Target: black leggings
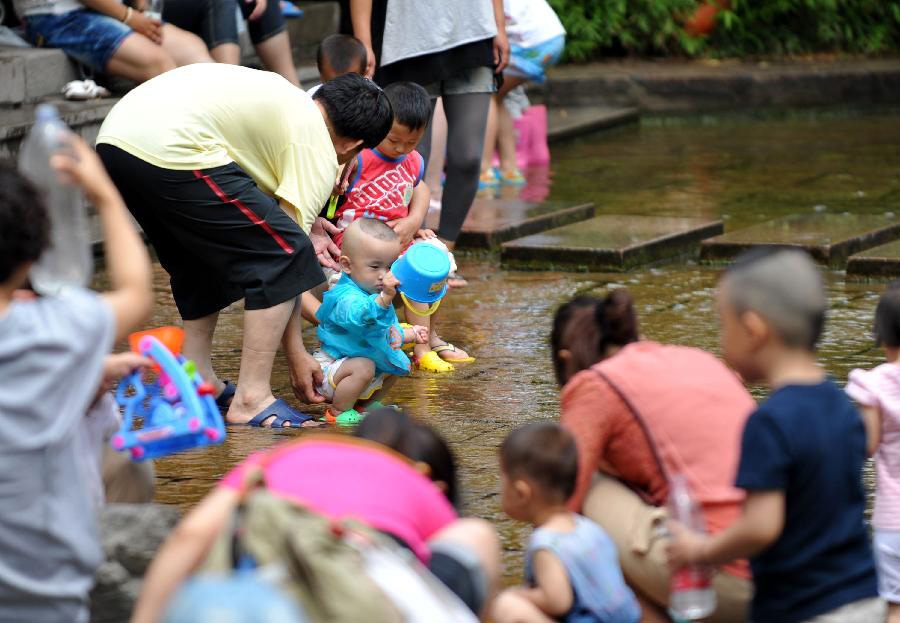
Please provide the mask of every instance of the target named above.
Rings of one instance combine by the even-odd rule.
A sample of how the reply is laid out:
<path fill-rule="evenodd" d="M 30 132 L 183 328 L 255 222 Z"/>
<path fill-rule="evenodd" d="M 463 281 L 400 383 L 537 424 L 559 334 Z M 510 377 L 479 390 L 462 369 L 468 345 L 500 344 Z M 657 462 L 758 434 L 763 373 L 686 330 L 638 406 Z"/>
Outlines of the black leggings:
<path fill-rule="evenodd" d="M 236 18 L 236 6 L 240 9 L 245 20 L 255 7 L 255 2 L 248 3 L 243 0 L 166 0 L 164 7 L 164 20 L 178 27 L 201 36 L 209 49 L 228 43 L 238 44 L 238 32 Z M 256 45 L 283 31 L 286 27 L 285 20 L 281 12 L 278 0 L 269 0 L 265 10 L 258 19 L 246 22 L 252 44 Z"/>
<path fill-rule="evenodd" d="M 493 93 L 471 93 L 442 96 L 448 127 L 446 166 L 446 180 L 442 196 L 442 204 L 438 234 L 443 239 L 455 242 L 458 237 L 476 194 L 478 186 L 489 105 Z M 427 163 L 430 155 L 432 123 L 429 119 L 429 124 L 417 148 Z M 432 100 L 432 114 L 436 102 Z"/>

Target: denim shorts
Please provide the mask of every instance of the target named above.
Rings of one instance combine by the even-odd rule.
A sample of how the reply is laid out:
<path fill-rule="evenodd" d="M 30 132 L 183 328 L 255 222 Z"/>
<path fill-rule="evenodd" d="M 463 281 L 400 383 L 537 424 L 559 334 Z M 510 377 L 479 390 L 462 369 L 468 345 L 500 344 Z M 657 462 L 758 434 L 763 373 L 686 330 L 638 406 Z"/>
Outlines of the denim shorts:
<path fill-rule="evenodd" d="M 444 80 L 424 85 L 426 90 L 432 98 L 447 95 L 458 95 L 474 93 L 495 93 L 494 71 L 490 68 L 483 65 L 462 70 Z"/>
<path fill-rule="evenodd" d="M 546 80 L 545 70 L 558 62 L 564 49 L 565 38 L 562 34 L 545 42 L 529 48 L 525 48 L 515 45 L 511 46 L 509 65 L 505 71 L 512 75 L 537 83 L 542 83 Z"/>
<path fill-rule="evenodd" d="M 40 47 L 59 48 L 77 61 L 99 72 L 104 72 L 110 59 L 117 50 L 125 38 L 133 32 L 130 27 L 118 20 L 87 9 L 81 9 L 58 15 L 48 14 L 29 15 L 25 18 L 26 38 L 34 45 Z"/>

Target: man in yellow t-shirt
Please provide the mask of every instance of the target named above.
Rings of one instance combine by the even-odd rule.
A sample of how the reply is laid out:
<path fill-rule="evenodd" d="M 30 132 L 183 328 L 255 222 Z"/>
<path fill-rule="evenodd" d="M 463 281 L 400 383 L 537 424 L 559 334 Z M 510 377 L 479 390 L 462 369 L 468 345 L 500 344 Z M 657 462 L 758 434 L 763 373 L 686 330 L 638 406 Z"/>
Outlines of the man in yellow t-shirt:
<path fill-rule="evenodd" d="M 135 88 L 113 107 L 100 129 L 96 148 L 131 211 L 149 239 L 169 276 L 173 295 L 185 328 L 184 356 L 195 361 L 202 376 L 216 385 L 219 402 L 229 422 L 266 426 L 300 426 L 310 419 L 273 396 L 269 382 L 275 353 L 282 342 L 288 358 L 295 390 L 312 403 L 323 400 L 314 391 L 321 370 L 304 348 L 300 335 L 299 294 L 325 281 L 319 263 L 330 264 L 329 239 L 317 216 L 329 197 L 340 165 L 350 161 L 362 147 L 375 147 L 389 131 L 393 117 L 388 99 L 374 83 L 353 73 L 328 82 L 312 98 L 277 74 L 224 64 L 188 65 L 165 73 Z M 219 310 L 242 298 L 245 302 L 243 350 L 237 387 L 220 381 L 211 367 L 211 345 Z"/>

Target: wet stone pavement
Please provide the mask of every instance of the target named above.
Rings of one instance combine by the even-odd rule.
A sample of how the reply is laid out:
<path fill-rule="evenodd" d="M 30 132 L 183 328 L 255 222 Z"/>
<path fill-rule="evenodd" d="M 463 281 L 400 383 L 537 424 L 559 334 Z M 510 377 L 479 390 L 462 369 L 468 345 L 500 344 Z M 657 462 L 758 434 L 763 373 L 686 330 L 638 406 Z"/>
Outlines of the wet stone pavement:
<path fill-rule="evenodd" d="M 900 115 L 890 111 L 881 114 L 791 113 L 759 118 L 745 116 L 656 120 L 556 147 L 551 171 L 529 173 L 547 187 L 522 191 L 571 206 L 593 200 L 599 214 L 652 214 L 725 220 L 726 232 L 787 215 L 820 211 L 879 214 L 900 208 Z M 520 423 L 558 416 L 558 398 L 547 343 L 554 308 L 577 294 L 601 295 L 611 287 L 627 287 L 633 295 L 645 338 L 696 346 L 719 353 L 714 304 L 715 285 L 722 268 L 685 260 L 616 273 L 521 272 L 501 270 L 497 254 L 459 255 L 460 268 L 472 285 L 451 293 L 437 317 L 444 336 L 478 358 L 445 376 L 418 372 L 398 382 L 389 398 L 441 432 L 452 444 L 460 465 L 467 512 L 494 521 L 502 535 L 509 582 L 520 577 L 522 545 L 529 529 L 504 517 L 499 509 L 497 447 L 507 432 Z M 831 309 L 819 354 L 829 373 L 842 384 L 851 368 L 878 364 L 881 357 L 869 337 L 872 313 L 886 281 L 847 280 L 843 271 L 825 268 Z M 243 457 L 303 432 L 230 427 L 225 444 L 158 460 L 157 501 L 188 509 Z M 213 357 L 221 378 L 235 381 L 239 363 L 242 315 L 239 303 L 221 313 Z M 155 265 L 156 308 L 148 326 L 179 324 L 164 271 Z M 277 396 L 293 400 L 285 361 L 278 357 L 272 383 Z M 752 387 L 755 398 L 765 397 L 762 388 Z M 307 347 L 315 346 L 314 334 L 307 333 Z"/>

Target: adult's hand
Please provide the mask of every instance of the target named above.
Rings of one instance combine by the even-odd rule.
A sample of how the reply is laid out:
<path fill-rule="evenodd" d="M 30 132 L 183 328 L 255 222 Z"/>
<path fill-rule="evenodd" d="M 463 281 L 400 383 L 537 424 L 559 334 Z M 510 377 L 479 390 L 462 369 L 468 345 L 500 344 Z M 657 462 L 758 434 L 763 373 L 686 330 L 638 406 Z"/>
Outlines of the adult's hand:
<path fill-rule="evenodd" d="M 340 250 L 333 241 L 331 236 L 340 232 L 338 228 L 325 218 L 318 217 L 314 223 L 310 231 L 309 236 L 315 250 L 317 258 L 322 266 L 336 270 L 340 269 L 339 265 L 337 261 L 340 257 Z"/>
<path fill-rule="evenodd" d="M 493 44 L 494 63 L 495 65 L 494 71 L 499 74 L 507 67 L 509 59 L 510 47 L 508 39 L 505 31 L 501 31 L 494 37 Z"/>
<path fill-rule="evenodd" d="M 267 0 L 255 0 L 255 7 L 247 19 L 252 21 L 258 19 L 262 15 L 265 10 L 267 6 Z M 248 4 L 252 4 L 254 0 L 243 0 Z"/>
<path fill-rule="evenodd" d="M 401 248 L 405 248 L 412 240 L 419 230 L 420 223 L 409 217 L 404 217 L 387 222 L 387 224 L 397 235 L 400 239 L 401 244 Z"/>
<path fill-rule="evenodd" d="M 318 362 L 308 353 L 304 350 L 303 352 L 287 352 L 292 388 L 296 397 L 300 400 L 309 403 L 319 403 L 324 402 L 325 398 L 316 392 L 316 388 L 323 382 L 324 376 Z"/>
<path fill-rule="evenodd" d="M 372 79 L 374 76 L 376 65 L 376 60 L 374 51 L 370 44 L 365 44 L 367 59 L 365 73 L 365 77 Z"/>
<path fill-rule="evenodd" d="M 127 25 L 132 28 L 135 32 L 142 34 L 156 44 L 161 46 L 162 40 L 162 23 L 157 19 L 148 17 L 142 12 L 134 11 Z"/>

